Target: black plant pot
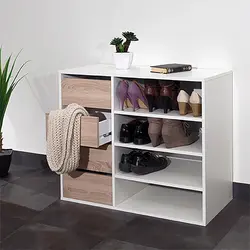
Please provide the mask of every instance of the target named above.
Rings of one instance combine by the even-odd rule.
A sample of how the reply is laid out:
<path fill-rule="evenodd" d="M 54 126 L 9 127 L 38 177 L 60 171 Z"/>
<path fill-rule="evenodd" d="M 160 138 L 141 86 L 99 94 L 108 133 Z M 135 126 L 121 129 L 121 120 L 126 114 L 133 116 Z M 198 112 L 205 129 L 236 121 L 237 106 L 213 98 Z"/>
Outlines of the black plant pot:
<path fill-rule="evenodd" d="M 0 177 L 6 177 L 8 174 L 11 162 L 13 151 L 14 150 L 8 149 L 6 150 L 2 150 L 4 151 L 0 152 Z"/>

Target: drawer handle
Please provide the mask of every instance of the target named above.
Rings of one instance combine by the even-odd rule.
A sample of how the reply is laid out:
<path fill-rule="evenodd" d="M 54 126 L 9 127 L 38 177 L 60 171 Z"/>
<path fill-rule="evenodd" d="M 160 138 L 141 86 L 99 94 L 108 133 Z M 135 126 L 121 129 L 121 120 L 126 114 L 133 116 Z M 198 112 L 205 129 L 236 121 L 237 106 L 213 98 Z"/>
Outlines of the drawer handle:
<path fill-rule="evenodd" d="M 105 138 L 111 135 L 111 132 L 107 133 L 102 136 Z"/>

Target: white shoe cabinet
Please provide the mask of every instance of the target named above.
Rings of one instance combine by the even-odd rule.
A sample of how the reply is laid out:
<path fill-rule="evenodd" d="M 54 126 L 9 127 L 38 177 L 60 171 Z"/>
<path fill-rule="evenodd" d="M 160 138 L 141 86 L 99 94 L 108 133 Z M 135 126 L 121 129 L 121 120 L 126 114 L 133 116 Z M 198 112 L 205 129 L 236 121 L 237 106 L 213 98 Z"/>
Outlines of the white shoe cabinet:
<path fill-rule="evenodd" d="M 195 69 L 190 72 L 177 73 L 167 75 L 150 73 L 149 67 L 135 67 L 129 70 L 116 70 L 113 66 L 105 65 L 93 65 L 80 68 L 61 71 L 59 75 L 60 97 L 60 108 L 74 101 L 85 106 L 84 100 L 88 100 L 91 108 L 95 107 L 109 109 L 111 120 L 111 128 L 107 123 L 106 130 L 102 127 L 102 135 L 97 133 L 99 138 L 103 137 L 104 142 L 111 142 L 109 158 L 112 166 L 109 172 L 99 178 L 98 174 L 88 173 L 83 177 L 75 177 L 76 189 L 81 195 L 70 197 L 66 195 L 67 191 L 72 191 L 74 187 L 65 188 L 65 184 L 70 181 L 61 175 L 61 199 L 74 202 L 113 209 L 176 221 L 205 226 L 232 200 L 233 129 L 233 73 L 229 71 L 206 69 Z M 161 110 L 157 110 L 151 113 L 144 109 L 133 111 L 129 108 L 122 111 L 116 95 L 116 89 L 119 79 L 130 78 L 137 80 L 144 79 L 171 80 L 180 81 L 183 87 L 196 83 L 202 88 L 202 117 L 194 117 L 190 114 L 181 117 L 177 111 L 172 111 L 166 114 Z M 119 142 L 119 133 L 121 124 L 137 117 L 152 117 L 197 122 L 202 128 L 202 138 L 196 142 L 188 146 L 167 149 L 164 144 L 153 148 L 151 144 L 143 145 L 126 144 Z M 124 173 L 119 170 L 119 163 L 122 153 L 127 153 L 134 149 L 139 149 L 163 153 L 171 158 L 171 165 L 164 170 L 143 176 L 139 176 L 132 173 Z M 76 99 L 73 94 L 68 100 L 67 104 L 62 101 L 64 94 L 62 90 L 62 81 L 69 78 L 74 79 L 78 87 L 86 93 L 88 97 L 81 96 L 79 91 L 73 86 L 68 86 L 72 93 L 76 93 Z M 77 80 L 82 78 L 101 79 L 109 79 L 111 83 L 110 88 L 105 82 L 101 86 L 97 95 L 99 99 L 95 103 L 96 93 L 89 91 L 89 85 Z M 88 196 L 93 191 L 98 198 L 96 202 L 91 201 Z M 94 151 L 96 159 L 98 162 L 102 156 Z M 107 194 L 111 202 L 102 202 Z M 89 126 L 84 126 L 86 135 L 92 133 L 87 130 Z M 108 101 L 108 94 L 111 99 L 111 105 L 106 105 Z M 93 143 L 98 147 L 103 143 Z M 111 130 L 112 136 L 107 135 Z M 91 148 L 91 152 L 96 149 Z M 83 189 L 87 186 L 88 190 Z"/>

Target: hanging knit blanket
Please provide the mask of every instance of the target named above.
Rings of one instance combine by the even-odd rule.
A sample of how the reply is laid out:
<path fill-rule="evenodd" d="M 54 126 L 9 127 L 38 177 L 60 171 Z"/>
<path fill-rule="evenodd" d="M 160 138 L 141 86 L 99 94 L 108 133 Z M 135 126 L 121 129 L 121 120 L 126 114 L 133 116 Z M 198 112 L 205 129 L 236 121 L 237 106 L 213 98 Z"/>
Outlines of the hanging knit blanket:
<path fill-rule="evenodd" d="M 48 120 L 47 145 L 47 159 L 50 169 L 58 174 L 68 173 L 75 170 L 79 167 L 80 155 L 80 133 L 81 119 L 82 115 L 89 116 L 89 114 L 86 109 L 81 106 L 77 104 L 71 104 L 64 109 L 50 112 Z"/>

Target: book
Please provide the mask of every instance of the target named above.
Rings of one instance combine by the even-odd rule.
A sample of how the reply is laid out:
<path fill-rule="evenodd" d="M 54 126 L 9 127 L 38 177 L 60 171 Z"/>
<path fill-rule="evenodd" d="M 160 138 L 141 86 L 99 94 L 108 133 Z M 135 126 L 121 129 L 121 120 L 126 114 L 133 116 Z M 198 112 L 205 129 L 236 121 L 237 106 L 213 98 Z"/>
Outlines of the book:
<path fill-rule="evenodd" d="M 172 64 L 167 64 L 161 65 L 151 66 L 151 72 L 154 73 L 161 73 L 165 74 L 181 72 L 187 71 L 191 71 L 192 69 L 192 65 L 188 64 L 180 64 L 174 63 Z"/>

